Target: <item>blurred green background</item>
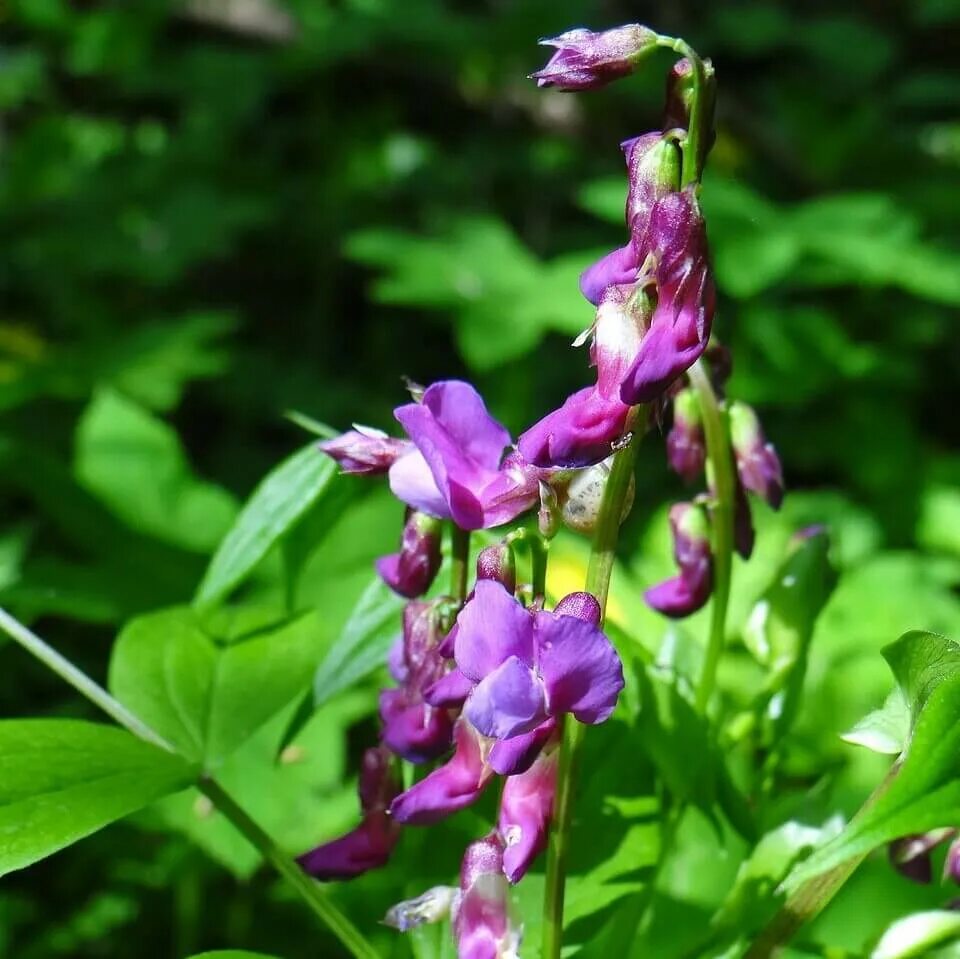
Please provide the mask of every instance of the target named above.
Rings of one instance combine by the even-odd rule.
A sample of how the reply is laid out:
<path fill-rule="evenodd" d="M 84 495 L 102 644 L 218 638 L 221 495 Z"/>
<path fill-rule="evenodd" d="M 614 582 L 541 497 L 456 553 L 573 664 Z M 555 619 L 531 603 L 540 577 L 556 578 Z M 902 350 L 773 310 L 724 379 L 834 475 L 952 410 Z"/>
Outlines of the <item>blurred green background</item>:
<path fill-rule="evenodd" d="M 686 38 L 715 64 L 719 84 L 718 137 L 702 192 L 721 295 L 716 332 L 735 352 L 731 393 L 757 406 L 796 493 L 783 521 L 763 516 L 759 555 L 791 525 L 824 519 L 833 524 L 842 578 L 815 639 L 809 733 L 842 764 L 848 754 L 835 735 L 881 701 L 890 682 L 876 649 L 913 625 L 960 634 L 960 329 L 960 119 L 960 4 L 955 0 L 846 2 L 590 2 L 586 0 L 139 0 L 129 3 L 6 0 L 0 21 L 0 599 L 102 680 L 115 632 L 131 615 L 190 599 L 209 556 L 259 476 L 307 439 L 283 414 L 296 409 L 344 429 L 353 421 L 389 428 L 403 378 L 471 377 L 514 434 L 588 380 L 585 356 L 568 344 L 592 319 L 575 278 L 595 256 L 621 243 L 625 182 L 618 142 L 658 125 L 666 56 L 630 82 L 580 97 L 539 90 L 525 77 L 546 58 L 534 41 L 579 24 L 599 28 L 635 19 Z M 196 837 L 210 811 L 182 796 L 0 883 L 0 955 L 17 958 L 173 956 L 233 944 L 298 958 L 336 952 L 234 836 Z M 254 781 L 238 766 L 234 784 L 295 848 L 305 822 L 319 839 L 354 821 L 351 773 L 358 749 L 374 736 L 372 686 L 338 698 L 307 731 L 318 760 Z M 377 492 L 312 556 L 298 599 L 319 609 L 321 641 L 329 643 L 369 575 L 369 561 L 396 541 L 401 509 Z M 639 588 L 668 565 L 663 507 L 681 494 L 656 441 L 642 449 L 637 501 L 623 553 Z M 49 674 L 0 642 L 2 715 L 92 715 Z M 376 877 L 359 890 L 342 890 L 347 909 L 377 911 L 395 890 Z"/>

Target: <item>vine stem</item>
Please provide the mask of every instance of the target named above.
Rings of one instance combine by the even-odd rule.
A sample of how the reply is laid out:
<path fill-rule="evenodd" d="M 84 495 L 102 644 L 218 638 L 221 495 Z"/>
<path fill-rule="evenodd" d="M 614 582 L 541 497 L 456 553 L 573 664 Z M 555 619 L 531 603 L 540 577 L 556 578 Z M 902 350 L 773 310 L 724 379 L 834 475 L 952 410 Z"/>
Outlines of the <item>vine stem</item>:
<path fill-rule="evenodd" d="M 703 93 L 706 81 L 706 76 L 703 61 L 688 43 L 680 38 L 660 36 L 658 42 L 660 46 L 672 50 L 689 60 L 693 68 L 693 86 L 688 127 L 683 143 L 683 158 L 681 176 L 681 185 L 685 186 L 699 181 L 702 172 L 700 168 L 701 151 L 701 140 L 703 133 L 705 104 Z"/>
<path fill-rule="evenodd" d="M 356 959 L 379 959 L 378 953 L 363 935 L 326 895 L 316 882 L 308 877 L 291 858 L 284 854 L 274 841 L 236 802 L 222 787 L 211 778 L 202 777 L 196 785 L 242 835 L 249 841 L 294 889 L 308 906 Z M 139 738 L 170 753 L 178 752 L 174 746 L 116 699 L 112 695 L 25 625 L 0 606 L 0 629 L 19 645 L 120 725 Z"/>
<path fill-rule="evenodd" d="M 715 687 L 717 669 L 725 643 L 726 619 L 730 591 L 734 542 L 734 514 L 735 476 L 726 411 L 721 408 L 702 360 L 698 360 L 689 370 L 690 380 L 697 394 L 702 415 L 713 488 L 712 518 L 714 585 L 709 636 L 703 665 L 696 692 L 696 707 L 702 714 L 706 711 Z"/>
<path fill-rule="evenodd" d="M 542 959 L 560 959 L 562 945 L 564 898 L 575 783 L 584 730 L 584 726 L 569 716 L 562 719 L 562 737 L 546 870 Z M 639 437 L 635 434 L 623 449 L 615 454 L 602 499 L 584 587 L 598 599 L 603 625 L 623 510 L 633 473 Z"/>

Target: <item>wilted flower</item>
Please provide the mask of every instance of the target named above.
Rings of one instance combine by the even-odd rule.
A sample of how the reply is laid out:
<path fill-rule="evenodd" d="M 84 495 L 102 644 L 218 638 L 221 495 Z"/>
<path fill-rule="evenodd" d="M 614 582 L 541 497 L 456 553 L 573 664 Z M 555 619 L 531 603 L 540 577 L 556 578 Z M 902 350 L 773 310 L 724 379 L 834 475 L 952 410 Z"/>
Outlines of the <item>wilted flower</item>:
<path fill-rule="evenodd" d="M 713 576 L 709 537 L 709 524 L 702 508 L 689 503 L 679 503 L 671 507 L 669 518 L 674 544 L 674 556 L 680 571 L 678 575 L 646 591 L 644 598 L 648 605 L 671 618 L 682 618 L 703 607 L 709 598 L 713 583 Z"/>
<path fill-rule="evenodd" d="M 409 441 L 389 437 L 386 433 L 370 427 L 355 425 L 354 429 L 335 438 L 318 444 L 319 449 L 335 460 L 340 465 L 342 473 L 361 474 L 378 474 L 387 472 L 396 460 L 412 450 L 412 445 Z"/>
<path fill-rule="evenodd" d="M 468 845 L 461 865 L 460 899 L 454 920 L 459 959 L 517 959 L 520 935 L 511 922 L 509 912 L 509 888 L 503 872 L 503 845 L 495 834 Z"/>
<path fill-rule="evenodd" d="M 390 908 L 385 915 L 383 923 L 388 926 L 404 932 L 421 925 L 439 922 L 446 918 L 457 905 L 460 895 L 459 889 L 451 886 L 435 886 L 415 898 L 398 903 Z"/>
<path fill-rule="evenodd" d="M 598 32 L 582 28 L 568 31 L 556 37 L 540 41 L 542 45 L 555 47 L 556 51 L 543 69 L 531 75 L 540 87 L 554 86 L 566 91 L 593 89 L 600 87 L 616 79 L 629 75 L 644 56 L 656 49 L 658 37 L 653 31 L 636 23 Z"/>
<path fill-rule="evenodd" d="M 472 386 L 462 381 L 441 381 L 427 388 L 420 402 L 397 407 L 395 414 L 417 448 L 396 462 L 389 471 L 390 487 L 398 498 L 417 509 L 440 518 L 452 518 L 462 529 L 477 529 L 506 523 L 536 504 L 539 497 L 539 473 L 514 452 L 503 459 L 503 453 L 512 441 L 505 428 L 490 416 L 480 396 Z"/>
<path fill-rule="evenodd" d="M 557 748 L 551 748 L 541 753 L 531 767 L 525 773 L 506 777 L 501 797 L 497 828 L 504 845 L 503 862 L 504 872 L 511 883 L 516 883 L 522 878 L 533 861 L 546 846 L 555 793 L 558 757 Z"/>
<path fill-rule="evenodd" d="M 358 784 L 363 820 L 359 826 L 344 836 L 320 846 L 299 857 L 297 861 L 306 872 L 321 880 L 349 879 L 387 863 L 399 836 L 399 826 L 388 815 L 387 810 L 400 788 L 393 769 L 393 758 L 385 748 L 369 748 L 364 754 Z"/>
<path fill-rule="evenodd" d="M 439 638 L 436 608 L 433 603 L 411 602 L 404 608 L 401 656 L 394 655 L 391 671 L 400 684 L 399 688 L 384 689 L 380 695 L 380 715 L 384 725 L 382 735 L 384 743 L 396 754 L 413 763 L 426 762 L 443 754 L 450 746 L 454 722 L 448 710 L 431 705 L 424 698 L 424 692 L 444 674 L 447 664 L 439 649 Z"/>
<path fill-rule="evenodd" d="M 755 411 L 745 403 L 733 402 L 729 412 L 731 438 L 736 460 L 738 474 L 744 487 L 762 498 L 774 509 L 778 509 L 783 501 L 784 487 L 781 464 L 773 445 L 767 442 Z"/>
<path fill-rule="evenodd" d="M 412 509 L 407 516 L 402 534 L 400 552 L 377 559 L 375 566 L 380 576 L 388 586 L 401 596 L 414 599 L 424 594 L 430 587 L 440 567 L 442 560 L 441 546 L 442 526 L 438 519 Z"/>
<path fill-rule="evenodd" d="M 704 431 L 696 393 L 690 389 L 683 389 L 673 399 L 673 424 L 666 438 L 667 454 L 670 467 L 688 483 L 693 482 L 703 474 L 706 460 L 706 451 Z"/>

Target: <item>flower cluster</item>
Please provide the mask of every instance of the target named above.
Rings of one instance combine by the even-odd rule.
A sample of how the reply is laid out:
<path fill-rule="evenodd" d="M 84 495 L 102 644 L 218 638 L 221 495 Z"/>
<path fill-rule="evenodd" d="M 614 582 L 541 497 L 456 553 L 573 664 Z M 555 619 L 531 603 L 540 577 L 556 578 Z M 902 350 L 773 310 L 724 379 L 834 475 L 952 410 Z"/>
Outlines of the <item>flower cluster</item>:
<path fill-rule="evenodd" d="M 667 440 L 668 462 L 689 483 L 706 474 L 709 493 L 670 511 L 679 575 L 647 591 L 647 603 L 670 616 L 683 616 L 705 604 L 713 588 L 712 523 L 714 449 L 707 448 L 701 399 L 688 372 L 706 353 L 714 383 L 710 393 L 731 462 L 736 462 L 737 546 L 747 554 L 753 542 L 746 490 L 778 506 L 783 493 L 779 462 L 750 408 L 716 399 L 729 371 L 728 354 L 711 340 L 715 294 L 696 182 L 686 174 L 692 142 L 698 171 L 709 142 L 709 121 L 696 139 L 690 133 L 694 71 L 685 59 L 670 71 L 662 128 L 623 143 L 627 169 L 626 242 L 581 274 L 580 292 L 595 309 L 594 321 L 575 345 L 588 342 L 595 379 L 513 440 L 470 383 L 452 380 L 412 389 L 413 401 L 395 409 L 402 439 L 362 425 L 320 446 L 347 474 L 386 474 L 391 491 L 408 509 L 398 552 L 377 560 L 377 571 L 390 588 L 407 599 L 401 638 L 388 657 L 395 685 L 380 693 L 381 745 L 367 754 L 360 781 L 363 822 L 356 830 L 301 857 L 302 866 L 320 878 L 348 878 L 387 861 L 403 826 L 428 826 L 475 802 L 491 782 L 502 778 L 499 812 L 490 834 L 467 847 L 458 890 L 439 886 L 390 910 L 386 921 L 400 930 L 450 914 L 462 958 L 503 959 L 516 954 L 518 933 L 507 912 L 508 884 L 519 882 L 548 841 L 564 721 L 599 725 L 612 715 L 625 681 L 619 656 L 602 629 L 603 609 L 588 592 L 570 593 L 547 610 L 543 580 L 518 584 L 512 533 L 479 553 L 472 591 L 456 576 L 451 596 L 435 595 L 434 581 L 443 563 L 443 530 L 450 530 L 450 554 L 462 570 L 469 532 L 503 526 L 536 509 L 540 537 L 550 538 L 562 522 L 578 532 L 590 532 L 601 514 L 612 457 L 632 441 L 636 424 L 657 421 L 671 402 L 675 413 Z M 577 29 L 545 42 L 557 51 L 536 77 L 540 85 L 569 90 L 591 89 L 628 74 L 663 38 L 644 27 L 631 25 L 600 33 Z M 397 788 L 391 756 L 416 764 L 442 761 L 402 792 Z M 623 521 L 632 504 L 632 489 L 621 485 L 615 507 Z"/>

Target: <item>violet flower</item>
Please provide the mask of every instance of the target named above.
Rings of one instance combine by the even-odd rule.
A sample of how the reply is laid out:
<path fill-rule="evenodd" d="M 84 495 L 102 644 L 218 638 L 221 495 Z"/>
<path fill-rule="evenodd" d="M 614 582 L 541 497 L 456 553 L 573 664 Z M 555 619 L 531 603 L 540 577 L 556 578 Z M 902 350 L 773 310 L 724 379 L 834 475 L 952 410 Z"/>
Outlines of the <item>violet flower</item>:
<path fill-rule="evenodd" d="M 354 429 L 330 440 L 324 441 L 318 444 L 319 449 L 335 460 L 340 465 L 342 473 L 353 474 L 379 474 L 387 472 L 397 459 L 411 451 L 413 447 L 409 441 L 389 437 L 386 433 L 370 427 L 355 425 Z"/>
<path fill-rule="evenodd" d="M 422 763 L 441 756 L 450 746 L 453 729 L 453 720 L 448 710 L 434 706 L 424 700 L 424 691 L 444 674 L 446 663 L 439 651 L 439 638 L 436 611 L 433 603 L 411 602 L 404 609 L 401 655 L 391 654 L 391 672 L 400 683 L 399 688 L 384 689 L 380 694 L 379 709 L 383 724 L 382 741 L 392 752 L 413 763 Z"/>
<path fill-rule="evenodd" d="M 630 24 L 600 32 L 596 32 L 581 28 L 568 31 L 554 38 L 540 40 L 541 45 L 556 47 L 556 51 L 543 69 L 531 75 L 541 87 L 553 86 L 565 91 L 596 89 L 616 79 L 629 75 L 644 56 L 656 49 L 658 37 L 656 33 L 638 24 Z"/>
<path fill-rule="evenodd" d="M 669 518 L 674 544 L 674 555 L 680 571 L 678 575 L 647 590 L 644 595 L 645 602 L 654 609 L 672 618 L 682 618 L 703 607 L 712 593 L 713 575 L 709 536 L 709 524 L 702 508 L 689 503 L 678 503 L 670 508 Z"/>
<path fill-rule="evenodd" d="M 536 504 L 539 496 L 539 473 L 514 452 L 503 459 L 503 453 L 512 441 L 505 428 L 490 416 L 479 394 L 469 383 L 454 380 L 435 383 L 424 391 L 422 402 L 403 405 L 394 411 L 416 448 L 393 464 L 389 472 L 390 486 L 395 495 L 410 506 L 439 518 L 452 519 L 463 529 L 470 530 L 500 525 L 510 521 Z"/>
<path fill-rule="evenodd" d="M 300 856 L 297 861 L 306 872 L 321 880 L 349 879 L 384 865 L 388 860 L 399 837 L 399 827 L 386 812 L 399 790 L 399 784 L 394 773 L 392 758 L 385 748 L 369 748 L 364 754 L 358 784 L 363 820 L 360 825 L 346 835 L 320 846 Z"/>
<path fill-rule="evenodd" d="M 459 959 L 517 959 L 521 933 L 512 926 L 509 913 L 509 888 L 503 873 L 503 845 L 495 834 L 470 844 L 466 849 L 461 867 L 460 900 L 455 912 L 454 927 Z"/>
<path fill-rule="evenodd" d="M 504 873 L 511 883 L 516 883 L 523 877 L 534 860 L 546 847 L 554 801 L 559 751 L 554 748 L 543 752 L 526 772 L 506 778 L 501 797 L 497 828 L 504 845 L 503 862 Z"/>
<path fill-rule="evenodd" d="M 460 671 L 476 684 L 465 703 L 465 715 L 479 732 L 495 740 L 508 740 L 524 734 L 531 734 L 549 718 L 572 712 L 577 720 L 590 724 L 602 723 L 612 713 L 624 683 L 621 663 L 614 648 L 599 627 L 599 605 L 586 594 L 571 594 L 552 612 L 525 608 L 494 581 L 479 581 L 474 595 L 458 616 L 454 658 Z"/>
<path fill-rule="evenodd" d="M 767 442 L 755 411 L 745 403 L 733 402 L 729 412 L 731 438 L 739 476 L 744 487 L 762 498 L 774 509 L 779 509 L 784 496 L 784 485 L 781 464 L 773 445 Z"/>
<path fill-rule="evenodd" d="M 412 509 L 406 519 L 401 539 L 400 551 L 377 559 L 375 566 L 381 578 L 395 593 L 410 599 L 421 596 L 430 588 L 442 562 L 441 546 L 442 526 L 439 520 Z"/>
<path fill-rule="evenodd" d="M 462 716 L 454 727 L 455 752 L 450 759 L 393 800 L 389 813 L 396 822 L 415 825 L 430 825 L 470 805 L 478 799 L 493 774 L 493 769 L 485 762 L 484 753 L 490 746 Z"/>
<path fill-rule="evenodd" d="M 673 424 L 666 438 L 667 456 L 670 467 L 688 483 L 693 482 L 701 476 L 705 468 L 706 456 L 705 436 L 696 393 L 690 389 L 683 389 L 673 399 Z"/>

